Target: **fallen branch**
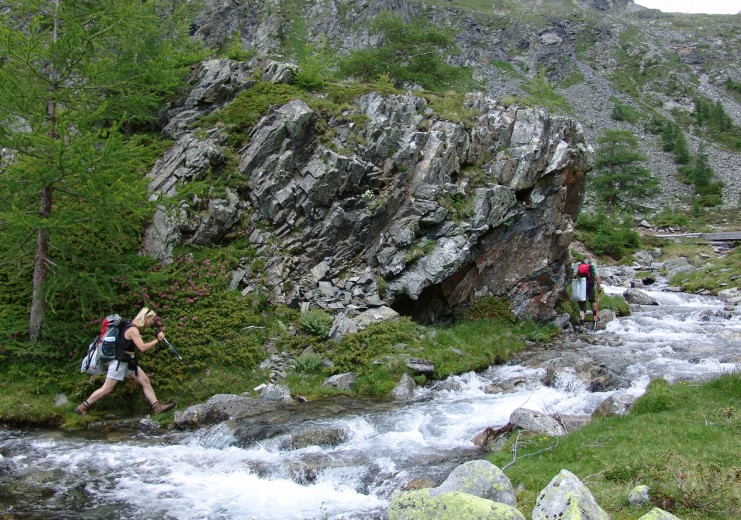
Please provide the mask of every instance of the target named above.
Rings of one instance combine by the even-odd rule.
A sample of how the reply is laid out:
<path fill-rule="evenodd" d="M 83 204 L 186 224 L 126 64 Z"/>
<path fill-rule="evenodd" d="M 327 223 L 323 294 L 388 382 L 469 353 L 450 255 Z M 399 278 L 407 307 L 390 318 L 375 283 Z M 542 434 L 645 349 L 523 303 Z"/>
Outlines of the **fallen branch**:
<path fill-rule="evenodd" d="M 559 445 L 559 441 L 557 441 L 553 444 L 547 447 L 532 453 L 527 454 L 519 456 L 517 452 L 520 435 L 520 431 L 519 430 L 512 449 L 513 455 L 513 460 L 500 469 L 504 470 L 513 465 L 520 459 L 534 456 L 547 451 L 551 451 Z"/>

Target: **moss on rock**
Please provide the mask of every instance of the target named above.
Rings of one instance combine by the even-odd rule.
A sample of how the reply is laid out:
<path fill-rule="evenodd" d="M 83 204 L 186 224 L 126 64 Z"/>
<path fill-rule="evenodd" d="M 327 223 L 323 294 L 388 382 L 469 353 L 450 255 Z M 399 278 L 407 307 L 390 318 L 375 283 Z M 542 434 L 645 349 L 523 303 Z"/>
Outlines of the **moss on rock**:
<path fill-rule="evenodd" d="M 487 520 L 525 520 L 524 515 L 512 506 L 485 499 L 457 491 L 443 493 L 433 496 L 428 488 L 414 491 L 406 492 L 395 495 L 392 499 L 389 511 L 389 520 Z"/>

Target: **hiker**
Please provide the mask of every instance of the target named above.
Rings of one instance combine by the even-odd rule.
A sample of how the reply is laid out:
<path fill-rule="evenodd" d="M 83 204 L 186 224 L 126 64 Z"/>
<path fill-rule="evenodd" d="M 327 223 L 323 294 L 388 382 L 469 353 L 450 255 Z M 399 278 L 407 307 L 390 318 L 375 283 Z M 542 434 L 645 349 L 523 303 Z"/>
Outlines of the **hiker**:
<path fill-rule="evenodd" d="M 165 338 L 164 333 L 160 331 L 155 339 L 145 343 L 140 334 L 140 329 L 151 327 L 155 324 L 157 317 L 156 313 L 147 307 L 143 307 L 131 322 L 125 323 L 120 331 L 120 337 L 125 355 L 125 359 L 110 360 L 105 381 L 101 388 L 95 391 L 80 405 L 73 410 L 80 415 L 87 415 L 90 408 L 95 402 L 112 392 L 116 385 L 126 377 L 133 377 L 141 386 L 145 396 L 151 405 L 154 414 L 159 414 L 174 408 L 175 403 L 161 404 L 158 401 L 149 378 L 144 370 L 139 370 L 134 351 L 145 352 L 155 347 Z"/>
<path fill-rule="evenodd" d="M 587 299 L 591 304 L 593 315 L 594 326 L 596 330 L 596 325 L 599 320 L 598 314 L 599 310 L 599 293 L 601 285 L 601 281 L 595 265 L 590 258 L 585 258 L 582 262 L 577 265 L 575 276 L 586 277 L 586 293 Z M 579 313 L 580 320 L 579 327 L 583 327 L 585 323 L 586 301 L 578 301 Z"/>

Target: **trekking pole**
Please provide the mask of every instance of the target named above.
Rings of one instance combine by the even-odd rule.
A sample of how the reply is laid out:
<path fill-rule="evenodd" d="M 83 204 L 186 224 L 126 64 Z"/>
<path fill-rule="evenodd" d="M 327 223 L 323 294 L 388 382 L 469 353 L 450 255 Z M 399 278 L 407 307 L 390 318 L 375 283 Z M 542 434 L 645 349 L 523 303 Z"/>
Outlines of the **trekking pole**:
<path fill-rule="evenodd" d="M 188 364 L 185 361 L 182 357 L 177 351 L 169 342 L 165 337 L 163 341 L 175 354 L 183 363 L 203 387 L 206 391 L 210 393 L 210 391 Z"/>

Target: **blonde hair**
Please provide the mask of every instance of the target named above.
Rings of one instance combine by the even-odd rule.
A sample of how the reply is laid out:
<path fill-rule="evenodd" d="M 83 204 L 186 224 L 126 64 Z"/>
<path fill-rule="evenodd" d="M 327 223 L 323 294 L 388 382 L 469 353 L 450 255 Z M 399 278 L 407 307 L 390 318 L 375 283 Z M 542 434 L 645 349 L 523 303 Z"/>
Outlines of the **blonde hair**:
<path fill-rule="evenodd" d="M 156 313 L 148 307 L 143 307 L 132 321 L 132 324 L 138 328 L 141 328 L 145 326 L 145 319 L 151 317 L 156 319 Z"/>

